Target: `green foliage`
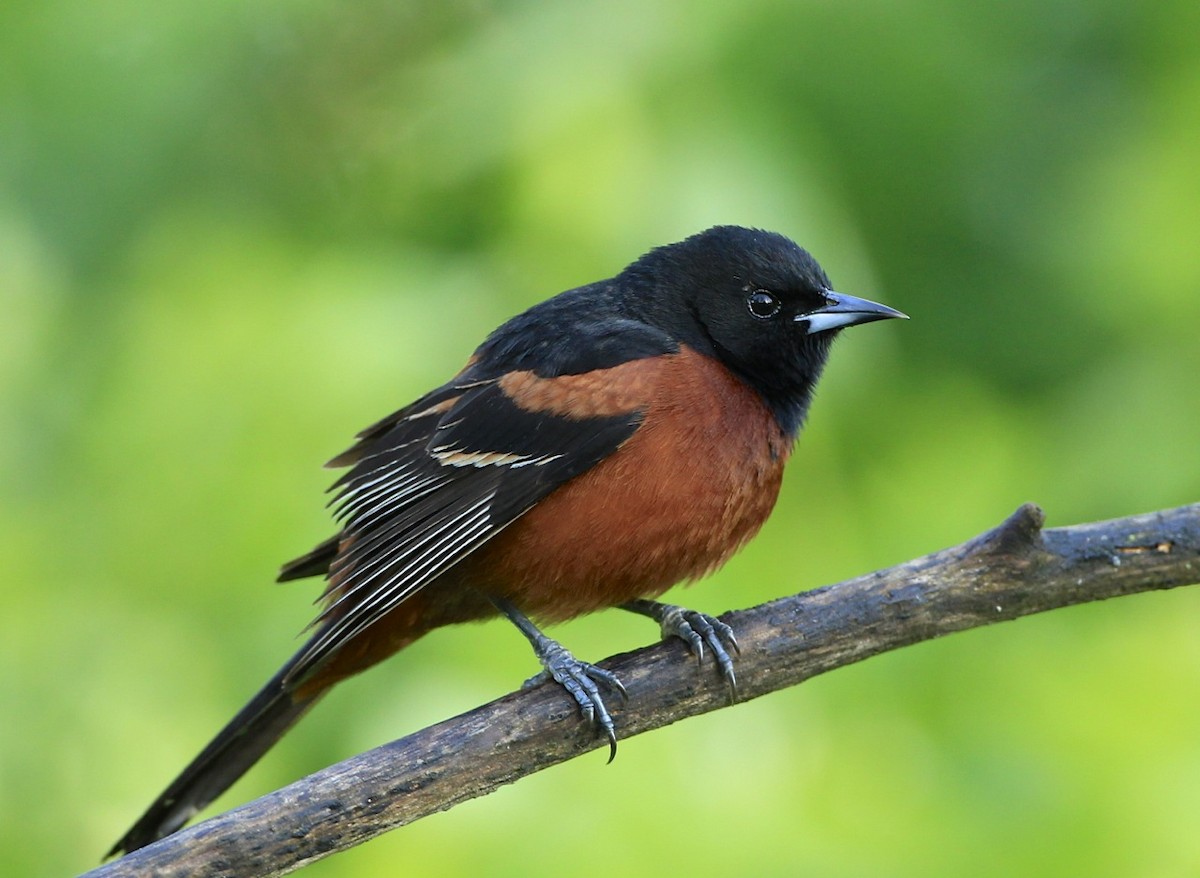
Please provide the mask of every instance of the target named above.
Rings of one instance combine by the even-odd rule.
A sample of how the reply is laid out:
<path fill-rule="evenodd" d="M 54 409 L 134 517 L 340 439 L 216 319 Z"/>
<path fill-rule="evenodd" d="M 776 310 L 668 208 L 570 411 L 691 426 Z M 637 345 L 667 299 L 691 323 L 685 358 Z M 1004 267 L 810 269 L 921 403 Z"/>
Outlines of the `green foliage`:
<path fill-rule="evenodd" d="M 776 228 L 811 248 L 841 288 L 895 305 L 914 319 L 856 330 L 837 350 L 772 522 L 739 559 L 681 599 L 713 612 L 828 582 L 961 541 L 1031 499 L 1058 525 L 1200 500 L 1200 257 L 1199 6 L 1193 2 L 904 3 L 460 2 L 74 4 L 10 0 L 0 13 L 0 511 L 8 601 L 0 628 L 0 842 L 7 875 L 60 875 L 85 870 L 291 650 L 315 590 L 269 585 L 275 565 L 326 534 L 320 464 L 363 426 L 452 373 L 491 326 L 549 293 L 610 274 L 644 249 L 722 221 Z M 614 766 L 587 757 L 313 867 L 311 876 L 422 873 L 478 875 L 1186 875 L 1200 870 L 1194 815 L 1200 811 L 1200 648 L 1194 630 L 1200 595 L 1184 591 L 1065 611 L 902 650 L 769 698 L 624 743 Z M 506 692 L 535 669 L 524 643 L 500 623 L 438 633 L 333 696 L 219 804 L 228 807 L 339 759 Z M 610 612 L 557 630 L 582 657 L 597 658 L 653 639 L 647 623 Z"/>

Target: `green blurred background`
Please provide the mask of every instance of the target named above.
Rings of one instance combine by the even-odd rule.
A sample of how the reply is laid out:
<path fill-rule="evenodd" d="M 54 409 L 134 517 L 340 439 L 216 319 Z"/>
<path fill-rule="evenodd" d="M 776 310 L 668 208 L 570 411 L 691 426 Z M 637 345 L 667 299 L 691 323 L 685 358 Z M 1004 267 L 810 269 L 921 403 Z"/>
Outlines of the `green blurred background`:
<path fill-rule="evenodd" d="M 1200 3 L 1064 0 L 1007 3 L 641 2 L 92 2 L 9 0 L 0 12 L 0 523 L 6 602 L 0 621 L 0 842 L 6 875 L 57 876 L 90 868 L 144 806 L 296 646 L 316 584 L 271 585 L 276 565 L 329 533 L 320 463 L 347 445 L 353 432 L 449 376 L 493 325 L 553 292 L 614 273 L 648 247 L 728 222 L 778 229 L 811 248 L 841 289 L 894 304 L 914 319 L 855 330 L 836 351 L 772 520 L 746 552 L 681 599 L 713 613 L 826 583 L 957 543 L 1034 500 L 1058 526 L 1200 500 L 1200 77 Z M 308 876 L 417 875 L 1194 875 L 1200 872 L 1200 591 L 1180 590 L 1062 611 L 899 651 L 760 700 L 623 743 L 614 766 L 598 752 L 310 867 Z M 506 693 L 536 669 L 525 642 L 504 623 L 442 631 L 333 695 L 218 805 L 228 808 L 326 765 Z M 611 612 L 554 629 L 582 657 L 596 659 L 655 639 L 648 622 Z"/>

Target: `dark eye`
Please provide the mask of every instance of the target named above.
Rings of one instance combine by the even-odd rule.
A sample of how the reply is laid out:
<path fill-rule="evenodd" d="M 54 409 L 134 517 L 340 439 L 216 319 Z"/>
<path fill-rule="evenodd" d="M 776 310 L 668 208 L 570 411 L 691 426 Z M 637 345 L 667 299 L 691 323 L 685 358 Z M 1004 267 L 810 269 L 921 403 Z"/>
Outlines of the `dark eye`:
<path fill-rule="evenodd" d="M 776 296 L 764 290 L 756 290 L 747 297 L 747 306 L 751 314 L 756 318 L 767 319 L 775 316 L 781 310 L 781 302 Z"/>

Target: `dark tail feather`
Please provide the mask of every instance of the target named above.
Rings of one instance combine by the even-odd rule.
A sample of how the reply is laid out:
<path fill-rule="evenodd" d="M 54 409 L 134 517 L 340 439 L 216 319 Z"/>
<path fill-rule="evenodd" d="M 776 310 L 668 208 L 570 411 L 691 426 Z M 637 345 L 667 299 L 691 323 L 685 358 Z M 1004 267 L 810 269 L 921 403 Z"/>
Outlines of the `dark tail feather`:
<path fill-rule="evenodd" d="M 331 564 L 338 551 L 340 535 L 326 540 L 304 555 L 283 565 L 277 577 L 277 582 L 282 582 L 314 576 L 327 574 Z"/>
<path fill-rule="evenodd" d="M 295 697 L 294 686 L 285 686 L 284 680 L 292 665 L 290 660 L 216 736 L 151 805 L 143 815 L 115 845 L 105 858 L 136 850 L 174 832 L 234 783 L 312 707 L 324 692 L 319 692 L 300 698 Z"/>

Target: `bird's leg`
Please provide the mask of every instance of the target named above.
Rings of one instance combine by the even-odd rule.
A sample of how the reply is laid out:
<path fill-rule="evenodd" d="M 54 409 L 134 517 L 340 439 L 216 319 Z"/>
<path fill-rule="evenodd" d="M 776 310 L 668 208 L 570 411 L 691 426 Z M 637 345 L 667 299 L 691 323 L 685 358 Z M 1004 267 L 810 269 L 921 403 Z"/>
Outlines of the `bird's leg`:
<path fill-rule="evenodd" d="M 720 672 L 729 688 L 731 701 L 736 701 L 737 695 L 736 679 L 730 649 L 736 654 L 740 651 L 732 628 L 714 617 L 678 606 L 644 599 L 639 599 L 619 605 L 622 609 L 649 617 L 659 622 L 664 639 L 673 636 L 683 639 L 693 654 L 702 662 L 706 643 L 709 647 Z"/>
<path fill-rule="evenodd" d="M 603 700 L 598 686 L 602 685 L 615 692 L 625 701 L 627 693 L 620 680 L 611 672 L 575 658 L 565 647 L 543 634 L 529 618 L 508 601 L 493 597 L 492 602 L 529 640 L 537 657 L 544 667 L 545 671 L 526 682 L 525 687 L 536 685 L 549 677 L 563 686 L 576 702 L 585 719 L 604 734 L 610 745 L 609 763 L 615 757 L 617 744 L 614 723 Z"/>

